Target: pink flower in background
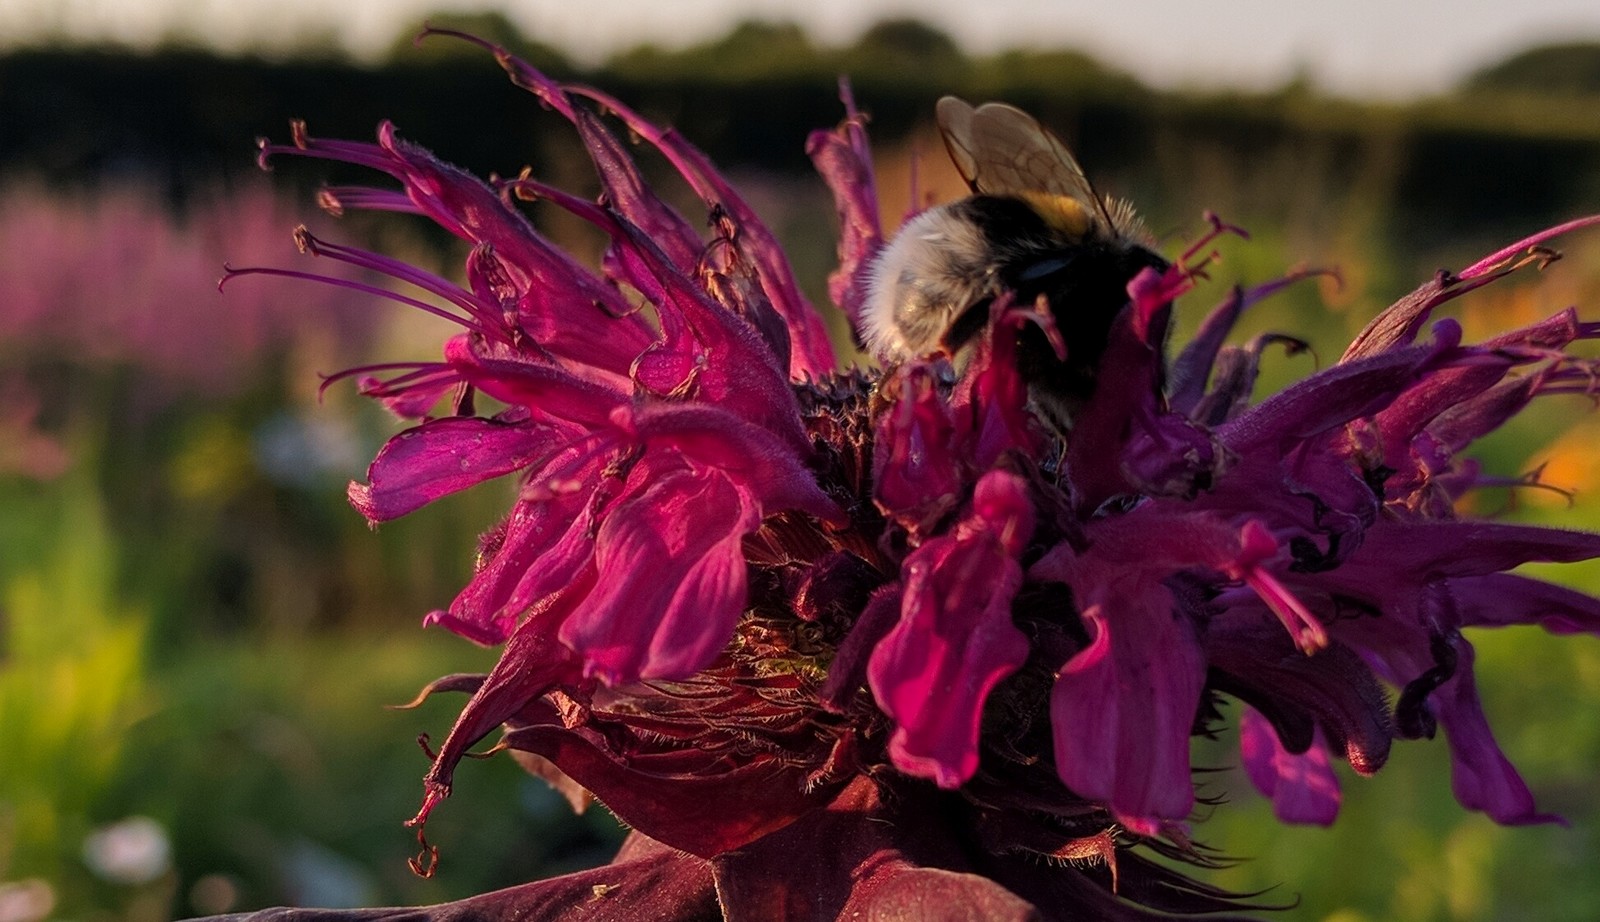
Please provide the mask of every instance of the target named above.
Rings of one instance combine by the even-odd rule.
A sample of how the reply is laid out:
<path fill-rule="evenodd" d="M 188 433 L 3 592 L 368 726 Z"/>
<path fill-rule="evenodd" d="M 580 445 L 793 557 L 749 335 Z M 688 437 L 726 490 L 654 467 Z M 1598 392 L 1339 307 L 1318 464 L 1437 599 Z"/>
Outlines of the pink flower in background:
<path fill-rule="evenodd" d="M 298 220 L 286 201 L 262 183 L 235 189 L 200 190 L 177 211 L 156 190 L 122 186 L 75 198 L 20 184 L 0 191 L 0 278 L 5 278 L 6 294 L 0 305 L 0 344 L 13 370 L 43 361 L 69 361 L 77 366 L 133 369 L 140 373 L 140 386 L 161 392 L 151 399 L 166 399 L 181 393 L 235 394 L 275 352 L 307 336 L 302 311 L 309 306 L 322 309 L 329 322 L 317 345 L 347 350 L 373 326 L 373 317 L 336 288 L 302 288 L 301 298 L 286 300 L 283 286 L 240 286 L 225 298 L 216 291 L 217 265 L 225 260 L 263 261 L 282 250 L 283 228 Z"/>
<path fill-rule="evenodd" d="M 1433 308 L 1542 258 L 1558 227 L 1426 284 L 1374 320 L 1338 363 L 1256 404 L 1250 401 L 1262 344 L 1223 345 L 1240 313 L 1281 284 L 1234 292 L 1166 366 L 1161 338 L 1222 224 L 1169 266 L 1132 277 L 1089 394 L 1066 434 L 1036 421 L 1015 352 L 1023 330 L 1050 320 L 1002 296 L 963 364 L 910 361 L 877 373 L 838 373 L 822 329 L 769 232 L 698 151 L 597 90 L 559 85 L 495 48 L 512 79 L 574 124 L 602 180 L 596 203 L 525 177 L 485 184 L 381 127 L 375 144 L 317 139 L 296 125 L 292 145 L 264 144 L 263 158 L 303 155 L 373 167 L 399 187 L 327 189 L 326 206 L 409 212 L 435 221 L 471 246 L 461 285 L 386 257 L 300 235 L 308 252 L 407 282 L 421 296 L 391 295 L 456 325 L 437 362 L 358 369 L 363 389 L 415 424 L 387 444 L 350 498 L 374 525 L 491 478 L 516 475 L 520 491 L 505 520 L 483 538 L 476 575 L 450 606 L 425 620 L 504 651 L 488 676 L 447 676 L 431 688 L 472 694 L 428 774 L 419 825 L 450 791 L 459 759 L 489 733 L 578 802 L 595 796 L 636 830 L 613 865 L 426 911 L 430 917 L 637 918 L 761 918 L 1132 919 L 1237 908 L 1233 897 L 1177 874 L 1162 859 L 1208 864 L 1188 835 L 1195 803 L 1189 739 L 1218 730 L 1227 699 L 1238 701 L 1246 772 L 1288 822 L 1331 822 L 1339 806 L 1332 759 L 1375 773 L 1395 741 L 1447 733 L 1457 800 L 1505 824 L 1548 820 L 1492 737 L 1475 691 L 1466 628 L 1536 623 L 1556 632 L 1600 632 L 1600 601 L 1508 572 L 1522 563 L 1600 557 L 1597 535 L 1457 518 L 1454 502 L 1481 481 L 1461 452 L 1540 395 L 1590 392 L 1597 368 L 1565 350 L 1600 331 L 1571 312 L 1476 345 Z M 853 111 L 839 130 L 813 135 L 809 150 L 835 195 L 843 230 L 831 295 L 859 327 L 881 234 L 863 124 Z M 595 106 L 666 156 L 708 205 L 710 240 L 650 191 Z M 567 210 L 610 237 L 599 270 L 583 266 L 533 228 L 518 200 Z"/>

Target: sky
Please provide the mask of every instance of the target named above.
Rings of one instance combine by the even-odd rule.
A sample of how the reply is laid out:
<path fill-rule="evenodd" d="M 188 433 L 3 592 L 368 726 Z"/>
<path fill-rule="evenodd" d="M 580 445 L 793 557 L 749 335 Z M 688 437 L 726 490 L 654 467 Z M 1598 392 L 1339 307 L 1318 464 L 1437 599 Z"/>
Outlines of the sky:
<path fill-rule="evenodd" d="M 591 63 L 644 41 L 671 48 L 718 36 L 742 18 L 785 19 L 799 22 L 822 44 L 844 44 L 882 17 L 914 15 L 952 34 L 970 51 L 981 53 L 1008 47 L 1071 47 L 1085 50 L 1158 86 L 1271 88 L 1303 73 L 1327 90 L 1345 95 L 1405 98 L 1441 91 L 1472 70 L 1535 43 L 1600 39 L 1600 0 L 1334 0 L 1316 3 L 1287 0 L 1121 0 L 1091 3 L 1051 0 L 525 0 L 497 4 L 462 0 L 0 0 L 0 47 L 30 44 L 55 35 L 147 45 L 175 32 L 230 51 L 251 46 L 283 47 L 299 36 L 336 34 L 355 54 L 371 56 L 389 45 L 403 26 L 439 9 L 502 9 L 528 34 Z"/>

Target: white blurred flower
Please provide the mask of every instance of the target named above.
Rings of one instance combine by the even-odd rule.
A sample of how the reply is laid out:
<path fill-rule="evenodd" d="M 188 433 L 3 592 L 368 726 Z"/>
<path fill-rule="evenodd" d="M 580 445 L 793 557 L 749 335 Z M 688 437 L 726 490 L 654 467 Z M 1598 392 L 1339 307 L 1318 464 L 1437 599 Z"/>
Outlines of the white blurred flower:
<path fill-rule="evenodd" d="M 134 885 L 148 883 L 168 871 L 171 866 L 171 845 L 165 829 L 155 820 L 142 816 L 133 816 L 99 828 L 86 837 L 83 848 L 83 858 L 90 870 L 103 879 L 117 884 Z"/>

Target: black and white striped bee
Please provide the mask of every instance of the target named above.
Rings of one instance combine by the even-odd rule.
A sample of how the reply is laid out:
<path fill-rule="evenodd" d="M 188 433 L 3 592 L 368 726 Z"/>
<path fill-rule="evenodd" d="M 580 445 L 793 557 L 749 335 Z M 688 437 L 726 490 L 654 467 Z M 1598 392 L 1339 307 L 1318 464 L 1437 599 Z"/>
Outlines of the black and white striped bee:
<path fill-rule="evenodd" d="M 938 123 L 951 158 L 973 192 L 971 196 L 921 212 L 906 224 L 879 256 L 873 268 L 863 326 L 867 346 L 886 365 L 942 354 L 957 356 L 984 331 L 994 300 L 1008 290 L 1021 306 L 1044 299 L 1066 346 L 1066 360 L 1059 359 L 1040 330 L 1025 328 L 1019 347 L 1019 369 L 1042 416 L 1064 433 L 1074 412 L 1092 393 L 1112 322 L 1129 300 L 1127 283 L 1144 268 L 1165 269 L 1169 263 L 1151 249 L 1149 235 L 1129 204 L 1098 196 L 1070 151 L 1031 116 L 1007 104 L 988 103 L 975 108 L 956 97 L 944 97 L 937 105 Z"/>

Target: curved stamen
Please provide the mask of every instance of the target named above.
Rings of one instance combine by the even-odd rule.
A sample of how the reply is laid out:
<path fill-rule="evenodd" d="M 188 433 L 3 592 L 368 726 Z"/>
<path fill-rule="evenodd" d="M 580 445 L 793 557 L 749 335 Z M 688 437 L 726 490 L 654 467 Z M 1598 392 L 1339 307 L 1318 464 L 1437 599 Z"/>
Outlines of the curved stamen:
<path fill-rule="evenodd" d="M 259 275 L 288 278 L 331 285 L 389 299 L 440 317 L 474 332 L 487 332 L 471 321 L 432 304 L 373 285 L 321 274 L 270 267 L 255 267 L 235 268 L 224 264 L 225 274 L 218 284 L 219 290 L 236 278 L 249 275 Z"/>
<path fill-rule="evenodd" d="M 438 362 L 392 362 L 357 366 L 324 375 L 318 389 L 319 397 L 334 384 L 352 377 L 379 372 L 403 369 L 414 369 L 410 373 L 392 379 L 385 385 L 400 383 L 407 379 L 420 380 L 427 372 L 435 372 L 448 367 Z"/>
<path fill-rule="evenodd" d="M 1483 258 L 1459 272 L 1457 277 L 1466 280 L 1493 273 L 1520 253 L 1531 255 L 1547 241 L 1571 231 L 1600 224 L 1600 215 L 1591 215 L 1572 220 L 1532 235 Z M 1517 260 L 1519 266 L 1523 261 Z"/>
<path fill-rule="evenodd" d="M 499 326 L 503 316 L 497 306 L 491 306 L 472 293 L 440 276 L 393 258 L 361 249 L 322 241 L 301 227 L 295 231 L 295 239 L 302 249 L 316 256 L 323 256 L 383 274 L 438 296 L 465 310 L 483 326 L 482 332 L 489 333 Z M 506 338 L 503 332 L 500 338 Z"/>
<path fill-rule="evenodd" d="M 327 186 L 320 190 L 317 196 L 318 204 L 327 212 L 336 216 L 342 215 L 346 208 L 407 213 L 420 215 L 425 213 L 403 191 L 362 186 Z"/>
<path fill-rule="evenodd" d="M 401 178 L 401 167 L 389 153 L 377 145 L 365 142 L 314 139 L 306 132 L 306 123 L 299 119 L 290 121 L 292 144 L 284 144 L 273 142 L 265 138 L 258 138 L 258 165 L 265 170 L 270 170 L 269 157 L 280 154 L 338 161 L 368 167 Z M 390 126 L 386 120 L 382 125 Z"/>

